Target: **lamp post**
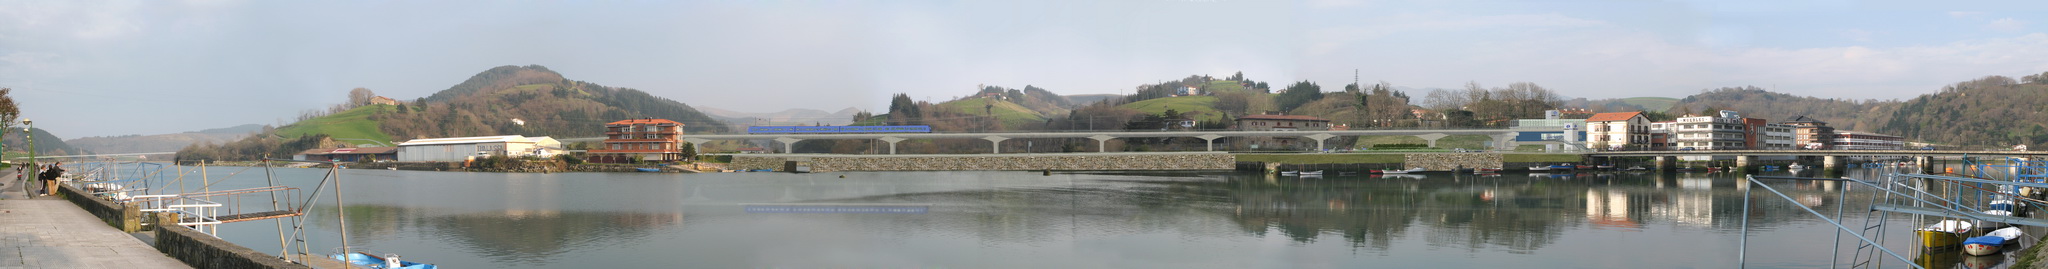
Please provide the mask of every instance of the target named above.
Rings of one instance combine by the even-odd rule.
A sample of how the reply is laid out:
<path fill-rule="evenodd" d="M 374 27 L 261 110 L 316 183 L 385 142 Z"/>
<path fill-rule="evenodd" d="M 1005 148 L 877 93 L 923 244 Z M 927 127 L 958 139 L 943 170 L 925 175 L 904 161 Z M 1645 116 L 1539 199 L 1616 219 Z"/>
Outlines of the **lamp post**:
<path fill-rule="evenodd" d="M 32 121 L 28 119 L 23 119 L 24 126 L 24 135 L 27 139 L 29 146 L 29 169 L 39 169 L 37 160 L 35 156 L 35 144 L 33 139 L 32 126 Z"/>

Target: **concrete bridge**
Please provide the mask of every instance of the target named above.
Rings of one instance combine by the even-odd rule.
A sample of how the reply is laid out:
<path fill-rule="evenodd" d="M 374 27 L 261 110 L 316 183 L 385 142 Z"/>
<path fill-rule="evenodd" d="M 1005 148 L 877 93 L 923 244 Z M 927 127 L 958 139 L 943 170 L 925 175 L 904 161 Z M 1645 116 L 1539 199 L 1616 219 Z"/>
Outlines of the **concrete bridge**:
<path fill-rule="evenodd" d="M 1737 167 L 1750 167 L 1756 156 L 1780 156 L 1819 157 L 1823 158 L 1823 169 L 1839 169 L 1844 163 L 1840 158 L 1861 156 L 1882 157 L 1912 157 L 1918 163 L 1924 166 L 1932 162 L 1933 158 L 1942 157 L 2019 157 L 2036 158 L 2048 156 L 2048 152 L 2038 151 L 1996 151 L 1974 150 L 1691 150 L 1689 151 L 1617 151 L 1588 153 L 1587 157 L 1655 157 L 1657 166 L 1661 170 L 1673 168 L 1676 156 L 1731 156 L 1735 158 Z"/>
<path fill-rule="evenodd" d="M 1208 151 L 1214 151 L 1214 141 L 1219 138 L 1234 137 L 1301 137 L 1317 141 L 1317 150 L 1327 149 L 1325 142 L 1331 138 L 1350 136 L 1412 135 L 1425 140 L 1434 148 L 1438 139 L 1452 135 L 1484 135 L 1492 137 L 1495 145 L 1509 145 L 1520 132 L 1560 132 L 1561 128 L 1544 129 L 1533 128 L 1529 129 L 1403 129 L 1284 131 L 1170 131 L 1148 132 L 1018 132 L 996 133 L 873 133 L 851 134 L 707 134 L 681 135 L 682 140 L 696 144 L 717 140 L 771 140 L 782 143 L 785 153 L 793 151 L 793 143 L 805 140 L 839 139 L 843 140 L 870 139 L 880 140 L 889 144 L 889 154 L 896 154 L 896 143 L 912 139 L 980 139 L 992 142 L 992 153 L 1000 153 L 1000 144 L 1005 140 L 1019 138 L 1086 138 L 1098 141 L 1098 152 L 1106 152 L 1106 142 L 1113 139 L 1147 137 L 1186 137 L 1206 140 Z M 577 138 L 559 139 L 564 142 L 601 141 L 606 137 L 583 137 Z"/>

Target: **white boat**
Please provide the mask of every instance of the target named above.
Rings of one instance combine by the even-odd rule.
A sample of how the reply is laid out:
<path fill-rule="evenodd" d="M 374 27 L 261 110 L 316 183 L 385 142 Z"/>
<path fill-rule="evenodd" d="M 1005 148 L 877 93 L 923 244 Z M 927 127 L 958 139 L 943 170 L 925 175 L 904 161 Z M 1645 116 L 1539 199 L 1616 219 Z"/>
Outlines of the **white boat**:
<path fill-rule="evenodd" d="M 1421 172 L 1426 171 L 1422 168 L 1418 167 L 1416 168 L 1412 168 L 1405 170 L 1383 170 L 1379 172 L 1386 174 L 1404 174 Z"/>
<path fill-rule="evenodd" d="M 1299 175 L 1306 176 L 1320 176 L 1324 174 L 1325 173 L 1321 170 L 1316 170 L 1318 171 L 1306 171 L 1298 172 Z"/>
<path fill-rule="evenodd" d="M 1797 163 L 1794 163 L 1787 166 L 1788 170 L 1802 170 L 1808 167 L 1801 165 Z"/>
<path fill-rule="evenodd" d="M 2021 236 L 2024 233 L 2017 227 L 2007 227 L 1990 232 L 1983 236 L 1969 238 L 1963 242 L 1965 252 L 1971 255 L 1982 256 L 1996 254 L 2001 250 L 2003 245 Z"/>
<path fill-rule="evenodd" d="M 1538 172 L 1549 171 L 1551 167 L 1547 166 L 1533 166 L 1528 168 L 1530 171 L 1534 172 Z"/>
<path fill-rule="evenodd" d="M 1281 171 L 1279 174 L 1283 176 L 1294 176 L 1299 175 L 1300 171 Z"/>

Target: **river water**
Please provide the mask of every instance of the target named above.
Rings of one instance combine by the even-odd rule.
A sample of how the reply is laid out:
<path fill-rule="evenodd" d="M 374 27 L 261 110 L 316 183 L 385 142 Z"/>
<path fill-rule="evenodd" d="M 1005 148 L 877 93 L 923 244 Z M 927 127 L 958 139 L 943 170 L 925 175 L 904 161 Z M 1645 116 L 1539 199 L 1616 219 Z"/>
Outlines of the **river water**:
<path fill-rule="evenodd" d="M 1206 268 L 1729 268 L 1737 266 L 1743 189 L 1736 175 L 1630 173 L 1476 176 L 1472 175 L 1279 177 L 1229 172 L 1070 173 L 1008 172 L 906 172 L 665 174 L 661 173 L 558 173 L 554 174 L 341 170 L 349 245 L 376 254 L 390 253 L 448 268 L 1156 268 L 1179 267 Z M 1749 268 L 1810 268 L 1830 265 L 1833 227 L 1781 198 L 1758 190 L 1750 221 Z M 1829 215 L 1846 203 L 1852 210 L 1869 202 L 1868 190 L 1837 199 L 1838 183 L 1777 181 L 1775 187 Z M 331 255 L 340 245 L 332 190 L 322 192 L 307 218 L 311 252 Z M 220 237 L 262 252 L 279 252 L 278 222 L 265 220 L 220 225 Z M 1904 229 L 1895 227 L 1887 242 L 1902 255 L 1944 268 L 1964 264 L 2009 264 L 2006 257 L 1964 258 L 1953 253 L 1918 253 Z M 215 167 L 208 170 L 215 190 L 266 185 L 263 168 Z M 278 182 L 312 194 L 326 169 L 272 169 Z M 185 182 L 158 181 L 158 191 L 198 190 L 198 174 L 187 169 Z M 1893 217 L 1892 227 L 1917 226 L 1911 218 Z M 266 198 L 242 200 L 268 205 Z"/>

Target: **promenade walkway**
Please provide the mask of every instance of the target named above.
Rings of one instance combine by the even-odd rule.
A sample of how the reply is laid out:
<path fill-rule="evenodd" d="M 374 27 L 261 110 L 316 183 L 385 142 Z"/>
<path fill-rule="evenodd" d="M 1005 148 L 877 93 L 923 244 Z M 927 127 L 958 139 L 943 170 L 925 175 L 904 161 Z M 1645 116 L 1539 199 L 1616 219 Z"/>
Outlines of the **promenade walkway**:
<path fill-rule="evenodd" d="M 12 168 L 0 173 L 0 200 L 0 268 L 192 268 L 170 257 L 137 239 L 110 226 L 68 201 L 51 197 L 25 197 L 22 182 L 16 181 Z"/>

